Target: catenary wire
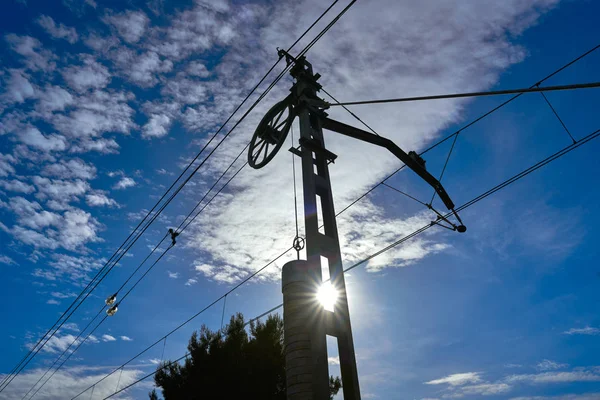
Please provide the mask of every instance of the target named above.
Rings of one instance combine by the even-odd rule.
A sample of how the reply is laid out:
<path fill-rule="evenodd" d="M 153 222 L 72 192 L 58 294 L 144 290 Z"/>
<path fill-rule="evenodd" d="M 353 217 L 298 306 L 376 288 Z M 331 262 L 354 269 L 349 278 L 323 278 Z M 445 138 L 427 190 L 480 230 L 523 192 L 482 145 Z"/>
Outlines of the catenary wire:
<path fill-rule="evenodd" d="M 470 207 L 500 190 L 519 180 L 540 168 L 561 157 L 578 147 L 600 136 L 600 130 L 596 130 L 579 141 L 568 146 L 524 170 L 472 199 L 457 208 L 457 211 L 461 211 Z M 361 265 L 422 233 L 434 225 L 432 224 L 427 224 L 387 246 L 346 268 L 343 272 L 345 273 Z M 107 399 L 129 388 L 155 374 L 156 372 L 176 363 L 188 356 L 187 352 L 185 355 L 173 361 L 166 363 L 151 373 L 146 375 L 120 390 L 104 398 Z M 279 304 L 252 320 L 248 321 L 248 323 L 283 307 L 283 304 Z M 446 217 L 452 215 L 452 213 L 448 213 Z"/>
<path fill-rule="evenodd" d="M 83 340 L 79 342 L 76 348 L 70 353 L 67 356 L 62 362 L 33 394 L 30 399 L 32 399 L 41 389 L 62 367 L 79 348 L 84 344 L 94 331 L 96 331 L 104 322 L 109 317 L 106 314 L 104 317 Z M 175 245 L 171 244 L 151 265 L 144 274 L 129 290 L 116 305 L 117 306 L 124 300 L 141 280 L 167 253 Z M 68 347 L 57 359 L 58 360 L 66 353 L 73 343 L 77 342 L 87 328 L 87 326 L 71 343 Z M 104 310 L 105 306 L 103 306 L 99 311 L 94 320 L 97 318 L 100 313 Z M 55 364 L 53 364 L 46 372 L 50 371 Z M 157 245 L 154 250 L 159 246 Z"/>
<path fill-rule="evenodd" d="M 481 116 L 460 129 L 454 134 L 448 136 L 430 147 L 421 153 L 421 155 L 444 142 L 461 131 L 469 127 L 496 111 L 521 95 L 519 94 L 504 102 Z M 344 212 L 381 185 L 388 179 L 405 167 L 405 165 L 402 165 L 386 178 L 371 188 L 365 193 L 356 199 L 335 215 L 338 216 Z M 600 45 L 598 45 L 584 53 L 547 76 L 538 83 L 540 83 L 552 77 L 566 68 L 588 55 L 600 47 Z M 293 248 L 289 248 L 284 254 L 291 250 Z M 393 186 L 392 189 L 397 190 Z"/>
<path fill-rule="evenodd" d="M 138 225 L 126 240 L 124 243 L 128 242 L 127 241 L 143 222 L 152 212 L 160 202 L 167 195 L 170 190 L 193 164 L 204 150 L 235 114 L 248 99 L 266 78 L 274 69 L 281 59 L 281 56 L 277 61 L 269 70 L 265 75 L 242 102 L 234 111 L 231 115 L 221 127 L 213 136 L 201 151 L 188 165 L 185 169 L 180 175 L 173 183 L 171 186 L 163 196 L 147 214 L 144 218 Z M 335 0 L 305 31 L 288 49 L 288 51 L 292 49 L 299 41 L 303 39 L 306 34 L 332 9 L 339 0 Z M 10 378 L 10 380 L 5 386 L 0 389 L 0 393 L 15 377 L 10 377 L 19 366 L 21 365 L 26 358 L 28 358 L 31 353 L 44 338 L 54 328 L 58 322 L 58 320 L 41 339 L 25 358 L 12 370 L 8 377 L 3 380 L 2 385 Z M 104 266 L 96 275 L 88 285 L 88 287 L 93 283 L 97 276 L 101 275 Z M 60 328 L 61 324 L 46 341 L 40 348 L 44 346 L 48 341 Z M 66 313 L 75 303 L 81 296 L 81 293 L 80 295 L 65 312 Z M 188 182 L 192 175 L 194 175 L 197 170 L 197 168 L 185 182 L 183 186 Z M 28 360 L 23 367 L 14 375 L 16 376 L 29 362 Z M 175 196 L 173 195 L 166 204 L 170 203 L 170 202 Z M 74 313 L 72 311 L 63 323 Z M 117 253 L 121 247 L 120 247 L 111 258 L 112 259 Z M 110 270 L 109 271 L 100 279 L 104 279 Z M 158 211 L 155 216 L 155 217 L 152 221 L 152 223 L 159 213 Z M 39 351 L 38 349 L 33 356 L 35 356 Z M 311 42 L 314 46 L 315 41 Z M 164 210 L 164 206 L 160 211 Z M 97 285 L 92 289 L 93 291 Z M 344 10 L 346 10 L 350 7 L 348 7 Z M 313 46 L 311 44 L 309 48 Z M 122 257 L 125 253 L 120 256 Z M 209 158 L 207 157 L 205 160 Z M 175 194 L 179 192 L 177 191 Z M 113 266 L 117 264 L 115 263 Z M 140 235 L 139 234 L 138 239 Z M 210 158 L 210 153 L 209 156 Z"/>
<path fill-rule="evenodd" d="M 510 98 L 463 126 L 453 133 L 448 135 L 442 139 L 438 141 L 419 153 L 421 156 L 437 147 L 461 132 L 477 123 L 510 103 L 520 97 L 523 94 L 521 93 Z M 600 48 L 600 43 L 562 66 L 543 78 L 531 87 L 534 87 L 553 77 L 564 70 L 592 53 Z M 403 164 L 382 180 L 373 186 L 366 192 L 347 205 L 340 213 L 345 211 L 368 195 L 377 188 L 406 167 L 407 166 Z"/>
<path fill-rule="evenodd" d="M 576 141 L 575 139 L 565 124 L 560 116 L 547 97 L 543 92 L 540 92 L 541 95 L 561 125 L 572 141 L 574 144 Z"/>
<path fill-rule="evenodd" d="M 600 88 L 600 82 L 590 82 L 590 83 L 562 85 L 543 87 L 536 86 L 528 88 L 473 92 L 423 96 L 410 97 L 386 99 L 381 99 L 345 102 L 339 102 L 334 99 L 337 102 L 329 106 L 341 106 L 343 107 L 356 105 L 381 104 L 405 102 L 422 101 L 475 97 L 515 94 L 521 94 L 537 92 L 543 93 L 544 92 L 570 90 L 593 88 Z"/>

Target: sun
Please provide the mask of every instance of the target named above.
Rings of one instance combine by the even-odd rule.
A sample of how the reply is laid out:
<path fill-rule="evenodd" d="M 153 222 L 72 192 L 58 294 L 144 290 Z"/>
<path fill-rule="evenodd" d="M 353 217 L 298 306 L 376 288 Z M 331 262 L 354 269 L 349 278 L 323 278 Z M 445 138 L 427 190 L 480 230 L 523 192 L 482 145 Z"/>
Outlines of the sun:
<path fill-rule="evenodd" d="M 334 306 L 337 300 L 338 295 L 337 291 L 330 282 L 326 282 L 322 284 L 317 293 L 317 297 L 318 301 L 322 304 L 325 309 L 329 311 L 334 311 Z"/>

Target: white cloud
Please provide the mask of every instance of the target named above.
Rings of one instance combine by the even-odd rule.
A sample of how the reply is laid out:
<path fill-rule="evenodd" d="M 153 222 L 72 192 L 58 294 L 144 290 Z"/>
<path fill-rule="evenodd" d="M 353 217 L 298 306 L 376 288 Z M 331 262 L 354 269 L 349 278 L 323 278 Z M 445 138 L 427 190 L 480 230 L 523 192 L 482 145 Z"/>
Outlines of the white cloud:
<path fill-rule="evenodd" d="M 77 332 L 79 332 L 80 331 L 78 325 L 75 323 L 68 322 L 68 323 L 63 324 L 62 329 L 65 330 L 71 330 Z"/>
<path fill-rule="evenodd" d="M 67 145 L 66 139 L 63 136 L 55 134 L 48 135 L 44 135 L 36 128 L 31 126 L 26 128 L 18 135 L 21 142 L 37 149 L 45 151 L 61 151 L 66 149 Z"/>
<path fill-rule="evenodd" d="M 12 155 L 8 154 L 0 154 L 0 177 L 5 177 L 14 174 L 15 172 L 13 165 L 16 161 L 14 157 Z"/>
<path fill-rule="evenodd" d="M 452 374 L 445 377 L 425 382 L 425 384 L 431 385 L 448 384 L 452 386 L 457 386 L 464 385 L 468 383 L 477 383 L 481 381 L 480 373 L 476 372 L 470 372 L 466 373 L 462 373 Z"/>
<path fill-rule="evenodd" d="M 102 341 L 107 342 L 115 341 L 117 340 L 114 336 L 107 334 L 105 334 L 101 336 L 102 340 Z"/>
<path fill-rule="evenodd" d="M 49 33 L 51 37 L 59 39 L 64 39 L 72 44 L 78 41 L 78 36 L 76 31 L 73 27 L 68 27 L 61 23 L 57 26 L 55 22 L 50 16 L 43 15 L 38 18 L 37 23 Z"/>
<path fill-rule="evenodd" d="M 481 2 L 470 1 L 457 8 L 455 2 L 415 2 L 408 7 L 393 0 L 384 0 L 377 8 L 358 1 L 309 55 L 313 68 L 323 76 L 320 81 L 329 92 L 348 99 L 397 97 L 398 93 L 415 94 L 479 90 L 491 87 L 508 67 L 523 60 L 526 54 L 523 48 L 510 42 L 511 37 L 507 32 L 518 33 L 535 23 L 538 17 L 556 3 L 552 0 L 506 1 L 484 6 Z M 242 276 L 263 266 L 274 256 L 289 246 L 294 236 L 292 181 L 291 174 L 274 173 L 290 169 L 290 159 L 283 150 L 269 165 L 261 170 L 245 169 L 220 197 L 198 217 L 197 225 L 190 229 L 192 239 L 185 244 L 213 257 L 202 260 L 215 266 L 233 266 Z M 200 85 L 223 111 L 214 109 L 204 99 L 198 106 L 184 107 L 181 118 L 188 129 L 202 129 L 224 119 L 224 115 L 245 92 L 239 88 L 239 81 L 247 81 L 245 62 L 266 67 L 269 50 L 281 43 L 292 42 L 304 26 L 308 26 L 316 16 L 299 10 L 313 9 L 316 15 L 325 5 L 316 0 L 278 4 L 276 19 L 267 6 L 224 15 L 235 27 L 227 42 L 231 49 L 214 71 L 220 85 Z M 461 120 L 466 101 L 415 104 L 400 108 L 378 107 L 362 107 L 359 114 L 381 134 L 402 145 L 405 150 L 420 150 L 437 137 L 440 131 Z M 391 217 L 365 198 L 338 221 L 345 264 L 357 261 L 431 221 L 432 214 L 424 212 L 408 219 Z M 330 168 L 336 209 L 343 208 L 400 164 L 393 156 L 339 136 L 326 133 L 327 148 L 340 156 Z M 187 26 L 193 15 L 210 12 L 198 9 L 178 15 L 178 21 L 170 27 L 163 42 L 155 46 L 157 53 L 182 57 L 190 47 L 196 52 L 219 41 L 207 29 L 200 35 L 196 28 Z M 369 262 L 368 269 L 374 272 L 387 268 L 411 265 L 428 256 L 449 249 L 440 236 L 429 232 Z M 217 151 L 209 166 L 213 170 L 225 168 L 250 138 L 249 134 L 232 136 L 227 145 Z M 268 106 L 285 97 L 290 85 L 282 84 L 276 88 L 262 106 L 240 127 L 240 131 L 252 132 Z M 408 192 L 432 193 L 430 189 L 407 171 L 397 178 L 410 177 Z M 194 96 L 178 92 L 175 85 L 163 90 L 177 102 L 194 102 Z M 262 25 L 258 42 L 247 42 L 245 26 Z M 290 254 L 260 276 L 280 279 L 279 266 L 295 256 Z M 342 110 L 331 109 L 332 118 L 355 124 Z M 403 32 L 402 40 L 388 40 L 400 26 Z M 418 16 L 435 14 L 441 18 L 423 19 Z M 246 24 L 234 24 L 241 13 Z M 230 232 L 239 232 L 239 226 L 245 226 L 243 233 L 234 236 Z M 401 6 L 403 13 L 389 12 Z M 290 26 L 291 19 L 296 19 L 299 24 Z M 249 55 L 242 61 L 238 54 Z M 253 212 L 246 212 L 251 203 Z"/>
<path fill-rule="evenodd" d="M 136 184 L 135 180 L 129 177 L 122 177 L 113 187 L 113 189 L 120 190 L 135 186 Z"/>
<path fill-rule="evenodd" d="M 512 387 L 505 383 L 482 383 L 482 384 L 463 386 L 460 389 L 459 397 L 466 395 L 476 395 L 487 396 L 496 395 L 508 392 Z"/>
<path fill-rule="evenodd" d="M 27 75 L 22 71 L 13 69 L 9 70 L 10 74 L 10 78 L 8 79 L 7 88 L 6 92 L 3 95 L 3 99 L 4 98 L 10 102 L 22 103 L 29 98 L 34 97 L 35 93 L 35 89 L 29 81 Z"/>
<path fill-rule="evenodd" d="M 107 68 L 93 59 L 92 57 L 88 56 L 83 58 L 83 65 L 77 66 L 70 66 L 62 70 L 63 77 L 70 87 L 80 92 L 90 89 L 100 89 L 106 87 L 110 81 L 110 74 Z"/>
<path fill-rule="evenodd" d="M 204 64 L 198 61 L 193 61 L 188 64 L 188 65 L 186 70 L 188 75 L 202 78 L 206 78 L 210 76 L 211 73 L 210 73 Z"/>
<path fill-rule="evenodd" d="M 150 116 L 150 118 L 147 123 L 143 127 L 143 131 L 142 135 L 146 138 L 153 138 L 162 137 L 168 134 L 168 130 L 173 120 L 168 115 L 162 114 L 155 114 Z"/>
<path fill-rule="evenodd" d="M 195 271 L 202 273 L 205 276 L 218 282 L 228 283 L 232 283 L 236 282 L 240 280 L 244 277 L 245 273 L 234 267 L 227 265 L 214 266 L 202 263 L 199 263 L 194 266 Z"/>
<path fill-rule="evenodd" d="M 61 304 L 60 301 L 54 299 L 50 299 L 46 301 L 47 304 L 54 305 L 59 305 Z"/>
<path fill-rule="evenodd" d="M 331 365 L 340 365 L 340 362 L 339 357 L 335 356 L 337 357 L 328 357 L 328 364 Z"/>
<path fill-rule="evenodd" d="M 113 139 L 101 138 L 91 140 L 106 132 L 127 134 L 136 126 L 132 119 L 134 112 L 127 102 L 134 98 L 131 93 L 96 90 L 79 97 L 75 109 L 66 114 L 55 115 L 52 120 L 54 127 L 66 136 L 81 140 L 78 151 L 87 150 L 103 151 L 97 146 L 118 148 L 118 144 Z"/>
<path fill-rule="evenodd" d="M 38 269 L 34 271 L 33 275 L 45 279 L 52 281 L 60 280 L 62 281 L 67 280 L 77 285 L 81 286 L 83 282 L 89 282 L 94 272 L 103 267 L 106 259 L 100 258 L 81 256 L 77 257 L 64 254 L 54 254 L 48 264 L 49 268 L 44 270 Z"/>
<path fill-rule="evenodd" d="M 104 377 L 107 373 L 111 372 L 113 368 L 101 367 L 78 366 L 76 367 L 64 367 L 57 371 L 53 376 L 36 395 L 36 399 L 45 400 L 72 398 Z M 42 378 L 48 368 L 47 367 L 23 371 L 2 393 L 4 400 L 20 400 L 32 386 Z M 125 369 L 121 372 L 112 374 L 94 388 L 94 397 L 103 398 L 113 394 L 118 383 L 120 388 L 127 386 L 143 375 L 143 371 L 135 369 Z M 117 397 L 122 400 L 132 400 L 131 396 L 126 394 Z M 4 379 L 5 375 L 0 374 L 0 378 Z M 88 397 L 92 392 L 85 392 Z"/>
<path fill-rule="evenodd" d="M 4 188 L 4 189 L 9 191 L 29 194 L 35 191 L 35 189 L 33 186 L 18 180 L 14 180 L 10 181 L 6 180 L 0 180 L 0 187 Z"/>
<path fill-rule="evenodd" d="M 546 359 L 545 359 L 536 365 L 537 369 L 544 371 L 554 370 L 567 368 L 570 364 L 560 363 Z"/>
<path fill-rule="evenodd" d="M 514 397 L 509 400 L 600 400 L 600 393 L 588 393 L 586 394 L 568 394 L 552 396 L 524 396 Z"/>
<path fill-rule="evenodd" d="M 154 359 L 149 359 L 149 362 L 154 365 L 157 365 L 161 363 L 161 360 L 156 358 L 152 358 Z"/>
<path fill-rule="evenodd" d="M 579 371 L 565 372 L 548 372 L 536 374 L 529 374 L 513 375 L 506 378 L 507 382 L 512 383 L 521 382 L 535 384 L 558 383 L 581 382 L 596 382 L 600 381 L 600 375 L 592 371 L 580 370 Z"/>
<path fill-rule="evenodd" d="M 91 151 L 95 151 L 102 154 L 112 154 L 117 153 L 120 147 L 117 142 L 113 139 L 98 139 L 94 140 L 88 139 L 83 139 L 77 144 L 71 147 L 71 151 L 75 153 L 83 153 Z"/>
<path fill-rule="evenodd" d="M 40 351 L 53 354 L 60 353 L 66 351 L 68 347 L 70 352 L 76 348 L 78 344 L 82 342 L 82 338 L 78 339 L 76 335 L 68 334 L 63 335 L 57 334 L 50 338 L 46 344 L 42 347 Z M 30 349 L 34 348 L 37 341 L 29 343 L 25 346 Z M 93 343 L 93 341 L 88 340 L 83 344 L 88 345 Z M 60 303 L 48 301 L 48 304 L 58 304 Z"/>
<path fill-rule="evenodd" d="M 51 85 L 47 85 L 43 90 L 38 90 L 36 94 L 38 101 L 37 108 L 44 117 L 50 119 L 52 117 L 51 113 L 55 111 L 62 111 L 68 106 L 72 105 L 74 101 L 72 94 L 63 88 L 61 87 Z"/>
<path fill-rule="evenodd" d="M 133 339 L 127 336 L 120 336 L 120 339 L 124 341 L 133 341 Z"/>
<path fill-rule="evenodd" d="M 169 60 L 162 58 L 155 52 L 151 51 L 143 53 L 138 53 L 128 48 L 122 47 L 110 54 L 111 58 L 115 63 L 121 74 L 133 83 L 145 88 L 155 86 L 159 81 L 159 75 L 172 71 L 173 63 Z"/>
<path fill-rule="evenodd" d="M 168 275 L 168 277 L 172 279 L 176 279 L 178 278 L 180 274 L 177 272 L 175 272 L 167 271 Z"/>
<path fill-rule="evenodd" d="M 90 190 L 90 184 L 80 179 L 71 180 L 51 179 L 45 177 L 35 176 L 32 179 L 37 189 L 36 197 L 41 200 L 46 200 L 50 199 L 55 200 L 58 204 L 62 204 L 63 206 L 57 208 L 62 209 L 68 208 L 64 205 L 76 200 Z"/>
<path fill-rule="evenodd" d="M 73 293 L 52 292 L 51 292 L 51 296 L 56 298 L 63 299 L 72 298 L 77 297 L 77 294 Z"/>
<path fill-rule="evenodd" d="M 103 193 L 99 191 L 95 191 L 97 192 L 91 193 L 86 195 L 86 202 L 89 206 L 94 207 L 104 206 L 113 207 L 118 207 L 118 203 L 113 199 L 109 198 Z"/>
<path fill-rule="evenodd" d="M 185 284 L 186 286 L 190 286 L 196 284 L 198 282 L 197 279 L 193 278 L 191 278 L 187 280 Z"/>
<path fill-rule="evenodd" d="M 590 327 L 591 326 L 587 326 L 583 328 L 572 328 L 567 331 L 564 332 L 564 334 L 571 335 L 600 335 L 600 328 Z"/>
<path fill-rule="evenodd" d="M 24 58 L 24 63 L 29 70 L 38 71 L 51 72 L 56 66 L 53 60 L 57 58 L 50 51 L 44 50 L 40 41 L 30 36 L 20 36 L 13 34 L 8 34 L 4 37 L 12 50 Z"/>
<path fill-rule="evenodd" d="M 149 22 L 149 18 L 141 11 L 126 11 L 126 12 L 115 14 L 110 13 L 104 18 L 104 22 L 114 27 L 120 36 L 126 41 L 130 43 L 138 42 L 144 33 Z"/>
<path fill-rule="evenodd" d="M 97 170 L 95 166 L 87 163 L 79 158 L 75 158 L 67 161 L 63 159 L 56 163 L 46 164 L 42 170 L 42 175 L 64 179 L 72 179 L 77 178 L 85 180 L 95 179 Z"/>
<path fill-rule="evenodd" d="M 18 265 L 12 258 L 6 255 L 4 255 L 0 254 L 0 264 L 11 265 Z"/>

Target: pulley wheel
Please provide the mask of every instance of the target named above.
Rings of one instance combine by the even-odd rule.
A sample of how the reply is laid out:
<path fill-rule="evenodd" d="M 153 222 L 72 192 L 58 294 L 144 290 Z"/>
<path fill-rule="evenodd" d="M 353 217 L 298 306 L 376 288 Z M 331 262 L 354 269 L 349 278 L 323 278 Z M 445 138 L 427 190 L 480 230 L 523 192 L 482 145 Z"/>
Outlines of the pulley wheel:
<path fill-rule="evenodd" d="M 248 152 L 248 162 L 250 166 L 256 169 L 264 167 L 277 153 L 283 144 L 291 127 L 294 117 L 293 108 L 289 97 L 275 104 L 265 115 L 258 125 L 252 138 Z"/>

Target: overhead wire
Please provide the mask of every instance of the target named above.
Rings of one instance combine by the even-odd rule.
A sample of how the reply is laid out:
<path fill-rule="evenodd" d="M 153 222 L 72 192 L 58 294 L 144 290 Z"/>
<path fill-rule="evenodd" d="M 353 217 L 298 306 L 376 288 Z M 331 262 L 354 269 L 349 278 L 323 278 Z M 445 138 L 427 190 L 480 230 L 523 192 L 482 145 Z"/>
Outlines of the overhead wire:
<path fill-rule="evenodd" d="M 84 289 L 55 323 L 39 340 L 29 352 L 10 372 L 3 380 L 0 384 L 0 393 L 14 379 L 13 375 L 18 368 L 17 376 L 29 362 L 25 362 L 48 334 L 53 330 L 63 317 L 77 302 L 83 294 L 93 283 L 104 270 L 110 262 L 126 244 L 141 225 L 152 212 L 199 157 L 217 135 L 229 122 L 237 112 L 281 61 L 281 56 L 279 58 L 236 108 L 230 116 L 194 158 L 186 167 L 152 208 L 138 224 L 105 265 L 101 268 Z M 295 41 L 288 49 L 288 51 L 301 41 L 316 24 L 337 4 L 339 0 L 334 0 L 322 13 Z M 41 347 L 45 346 L 52 336 L 54 336 L 60 327 L 60 325 L 45 342 Z M 159 212 L 156 213 L 155 217 L 150 223 L 152 223 L 164 208 Z M 39 350 L 37 350 L 31 358 L 35 357 Z M 73 312 L 64 320 L 66 321 L 73 314 Z M 167 201 L 168 205 L 174 196 Z M 20 368 L 24 361 L 26 365 Z M 106 274 L 101 279 L 105 279 Z"/>
<path fill-rule="evenodd" d="M 355 204 L 379 186 L 384 185 L 405 195 L 407 195 L 406 193 L 402 192 L 395 188 L 386 184 L 384 182 L 406 166 L 402 165 L 386 178 L 371 188 L 365 193 L 356 199 L 335 215 L 337 217 Z M 555 71 L 540 81 L 541 82 L 548 79 L 597 49 L 600 48 L 600 44 L 584 53 Z M 469 127 L 494 112 L 519 96 L 517 95 L 505 102 L 489 111 L 460 129 L 457 133 Z M 294 247 L 290 247 L 279 256 L 274 259 L 262 268 L 256 271 L 250 278 L 259 273 L 289 251 Z M 421 153 L 421 155 L 447 140 L 456 134 L 456 133 L 446 137 Z M 206 308 L 185 322 L 180 327 L 186 324 L 206 309 Z M 249 280 L 249 278 L 233 289 L 234 290 Z M 418 202 L 425 205 L 426 204 L 411 196 L 409 196 Z M 224 295 L 225 296 L 232 292 L 229 292 Z M 215 301 L 219 301 L 222 297 Z M 450 215 L 449 213 L 446 217 Z"/>
<path fill-rule="evenodd" d="M 460 128 L 456 131 L 446 136 L 428 147 L 419 153 L 420 157 L 425 154 L 444 143 L 456 135 L 470 127 L 501 109 L 524 94 L 520 93 L 515 95 L 489 110 Z M 591 54 L 600 48 L 600 44 L 598 44 L 547 75 L 535 84 L 531 86 L 532 88 L 543 83 L 577 62 Z M 384 183 L 406 167 L 407 165 L 403 164 L 360 196 L 344 207 L 340 212 L 340 213 L 344 212 L 362 199 L 367 196 Z"/>
<path fill-rule="evenodd" d="M 556 117 L 563 128 L 574 144 L 576 141 L 575 139 L 565 124 L 560 116 L 547 97 L 543 92 L 539 92 L 555 116 Z"/>
<path fill-rule="evenodd" d="M 212 150 L 209 154 L 200 164 L 190 176 L 184 182 L 173 195 L 172 195 L 170 200 L 175 197 L 175 196 L 184 185 L 188 182 L 191 177 L 206 161 L 215 151 L 219 146 L 227 137 L 241 122 L 253 109 L 279 81 L 291 67 L 291 66 L 288 65 L 271 84 L 255 102 L 238 121 L 217 145 Z M 355 1 L 353 1 L 331 22 L 322 30 L 316 38 L 312 40 L 298 56 L 299 57 L 302 55 L 306 54 L 306 53 L 333 25 L 350 7 Z M 329 8 L 324 11 L 321 15 L 294 43 L 288 50 L 288 51 L 303 38 L 314 25 L 333 7 L 338 0 L 337 0 L 332 3 Z M 140 278 L 126 294 L 123 298 L 119 303 L 121 302 L 146 275 L 155 264 L 156 266 L 156 261 Z M 228 183 L 236 176 L 247 163 L 246 164 L 236 172 L 236 173 L 227 183 L 227 184 L 218 191 L 211 199 L 211 201 L 215 198 Z M 213 186 L 213 188 L 235 162 L 240 156 L 243 153 L 240 153 L 232 163 L 219 179 Z M 185 225 L 180 231 L 178 228 L 178 233 L 182 231 L 198 216 L 201 211 L 200 212 L 196 214 L 192 220 Z M 133 275 L 133 273 L 121 287 L 119 290 L 121 290 Z M 191 213 L 186 218 L 180 225 L 180 228 L 187 219 Z M 137 272 L 141 266 L 141 265 L 134 271 L 134 275 L 136 271 Z M 242 152 L 249 146 L 247 145 L 242 151 Z M 159 257 L 160 260 L 164 254 L 164 253 Z M 274 67 L 268 72 L 270 73 Z M 206 193 L 208 194 L 212 188 Z M 206 206 L 206 205 L 201 209 L 203 210 Z M 172 246 L 167 249 L 167 251 L 172 247 Z M 156 249 L 159 245 L 158 245 L 154 248 Z M 213 140 L 214 136 L 210 139 Z M 210 201 L 206 204 L 209 205 Z M 60 365 L 63 366 L 64 362 Z M 282 58 L 280 57 L 278 61 Z M 206 146 L 209 144 L 208 142 Z M 195 162 L 195 160 L 191 162 Z M 224 126 L 227 122 L 223 125 Z M 109 270 L 107 273 L 110 272 Z"/>
<path fill-rule="evenodd" d="M 62 317 L 62 315 L 59 319 L 38 342 L 23 359 L 18 363 L 16 367 L 13 368 L 9 374 L 5 377 L 0 385 L 0 393 L 14 378 L 15 370 L 20 369 L 16 372 L 16 376 L 24 367 L 18 369 L 23 363 L 31 354 L 41 341 L 47 336 L 48 332 L 52 331 Z M 600 45 L 598 45 L 588 51 L 552 73 L 540 81 L 534 86 L 538 86 L 543 82 L 548 79 L 560 72 L 564 69 L 583 58 L 597 49 Z M 263 78 L 248 95 L 246 98 L 236 109 L 221 128 L 216 132 L 218 133 L 233 116 L 251 95 L 262 82 L 270 72 L 274 69 L 277 64 L 276 63 Z M 307 30 L 294 44 L 295 44 L 314 26 L 325 14 L 328 11 L 338 2 L 336 0 Z M 486 114 L 479 118 L 481 119 L 512 101 L 523 93 L 520 93 L 508 100 Z M 196 158 L 189 164 L 179 177 L 181 177 L 199 156 L 199 153 Z M 353 0 L 344 10 L 341 14 L 342 16 L 353 3 L 357 0 Z M 76 303 L 77 299 L 82 295 L 80 294 L 67 310 L 63 315 Z M 153 208 L 154 209 L 156 207 L 168 192 L 168 190 Z M 145 220 L 152 210 L 143 219 L 138 226 Z M 47 343 L 50 338 L 49 338 L 43 343 L 42 347 Z M 374 187 L 365 194 L 366 195 L 371 192 L 375 187 Z M 57 328 L 52 335 L 53 336 L 57 332 L 59 328 Z M 179 178 L 172 184 L 171 189 L 175 184 Z M 87 284 L 89 285 L 93 282 L 95 278 Z M 477 122 L 479 119 L 472 122 L 471 124 Z M 33 356 L 39 352 L 39 349 L 38 349 Z M 470 124 L 462 128 L 463 129 L 471 125 Z M 29 363 L 30 360 L 26 362 L 25 366 Z M 100 270 L 97 275 L 98 276 L 102 270 Z M 402 167 L 396 171 L 397 173 Z M 73 314 L 71 313 L 67 319 Z M 130 235 L 134 233 L 135 229 Z M 450 137 L 448 137 L 444 140 L 446 140 Z M 360 199 L 355 200 L 359 201 Z M 437 145 L 442 143 L 438 143 Z"/>
<path fill-rule="evenodd" d="M 600 136 L 600 129 L 587 135 L 579 141 L 568 146 L 525 169 L 468 201 L 455 210 L 462 211 L 470 207 L 506 187 L 525 177 L 535 171 L 565 155 L 584 144 Z M 345 273 L 361 265 L 407 241 L 421 234 L 433 226 L 433 224 L 427 224 L 394 242 L 386 246 L 344 269 L 343 272 Z M 103 399 L 108 399 L 155 374 L 159 371 L 170 366 L 190 355 L 187 352 L 185 355 L 169 363 L 165 363 L 154 371 L 135 381 L 129 385 Z M 246 326 L 252 321 L 271 313 L 283 307 L 283 304 L 279 304 L 246 323 Z M 453 213 L 448 213 L 445 217 L 449 217 Z M 86 391 L 91 389 L 87 387 Z M 94 386 L 99 383 L 98 381 Z"/>
<path fill-rule="evenodd" d="M 42 377 L 46 375 L 56 364 L 61 357 L 65 355 L 74 343 L 78 343 L 77 347 L 71 352 L 67 356 L 61 363 L 33 394 L 30 398 L 31 399 L 39 392 L 62 367 L 70 358 L 89 338 L 104 322 L 109 316 L 105 315 L 83 340 L 79 341 L 81 337 L 94 320 L 95 321 L 102 312 L 106 306 L 102 306 L 92 321 L 88 324 L 59 356 L 51 366 L 47 370 Z M 172 244 L 155 260 L 144 274 L 128 291 L 117 304 L 116 307 L 124 300 L 141 280 L 166 254 L 174 245 Z M 32 388 L 41 380 L 40 378 Z M 145 262 L 149 256 L 143 261 Z M 22 399 L 23 399 L 27 396 L 25 395 Z M 159 246 L 157 245 L 154 250 Z"/>
<path fill-rule="evenodd" d="M 478 97 L 502 95 L 515 94 L 523 94 L 527 93 L 572 90 L 594 88 L 600 87 L 600 82 L 592 82 L 588 83 L 539 87 L 538 85 L 528 88 L 472 92 L 447 94 L 423 96 L 383 99 L 366 100 L 346 102 L 340 102 L 334 99 L 337 102 L 328 106 L 342 106 L 350 112 L 346 107 L 349 106 L 362 105 L 381 104 L 407 102 L 462 98 Z"/>

